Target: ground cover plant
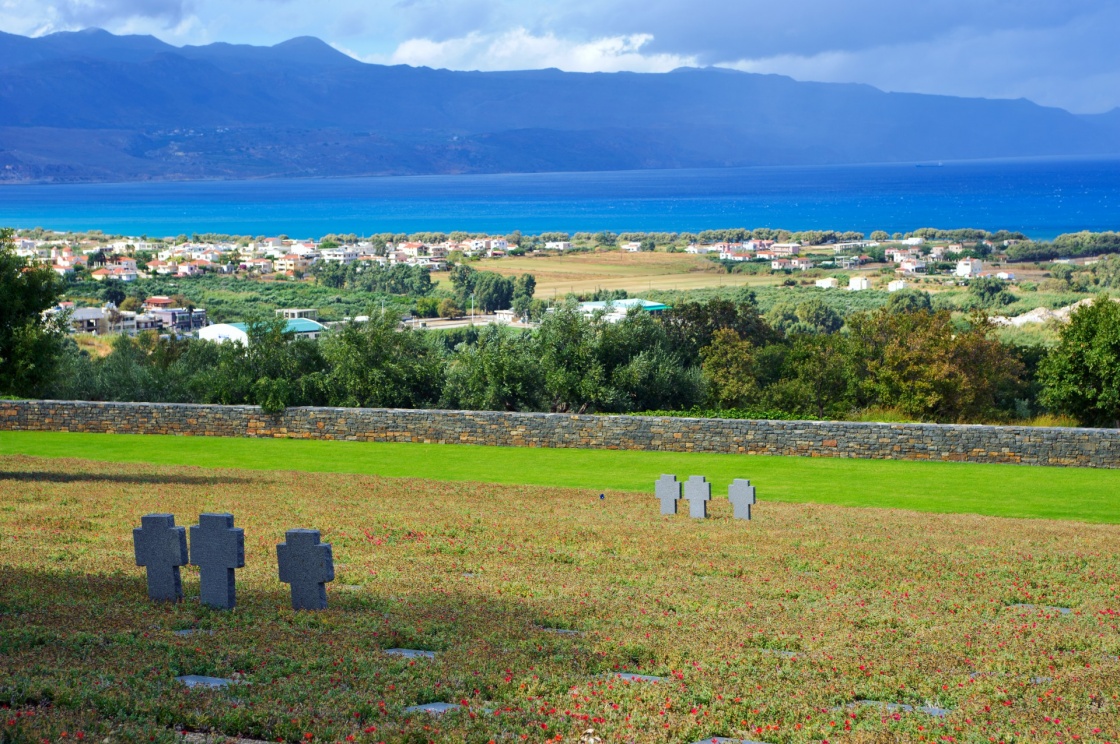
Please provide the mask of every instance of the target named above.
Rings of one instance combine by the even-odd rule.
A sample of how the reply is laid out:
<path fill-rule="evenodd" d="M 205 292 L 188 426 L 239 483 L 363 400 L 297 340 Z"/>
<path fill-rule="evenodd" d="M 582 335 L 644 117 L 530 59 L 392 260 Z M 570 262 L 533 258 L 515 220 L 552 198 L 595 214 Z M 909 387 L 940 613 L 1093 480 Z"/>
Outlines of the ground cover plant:
<path fill-rule="evenodd" d="M 932 512 L 1120 523 L 1116 494 L 1120 491 L 1120 470 L 980 464 L 639 451 L 499 447 L 410 443 L 379 443 L 278 439 L 249 439 L 42 432 L 0 432 L 0 455 L 22 454 L 49 457 L 75 457 L 106 462 L 187 465 L 256 470 L 291 470 L 424 478 L 442 481 L 475 481 L 513 485 L 579 488 L 594 490 L 646 491 L 662 473 L 704 474 L 713 485 L 713 493 L 723 493 L 734 478 L 751 477 L 766 480 L 766 499 L 773 501 L 895 508 Z"/>
<path fill-rule="evenodd" d="M 178 729 L 274 741 L 445 742 L 574 741 L 590 726 L 607 742 L 689 742 L 720 734 L 769 742 L 1008 741 L 1115 741 L 1120 739 L 1116 527 L 766 502 L 767 480 L 757 480 L 763 498 L 750 525 L 730 520 L 727 502 L 715 500 L 709 521 L 660 516 L 651 493 L 501 486 L 361 476 L 112 465 L 5 455 L 0 461 L 0 729 L 3 741 L 172 741 Z M 200 512 L 227 509 L 246 530 L 246 567 L 239 572 L 238 609 L 224 614 L 200 607 L 196 571 L 183 570 L 187 602 L 155 607 L 146 600 L 143 572 L 133 565 L 131 529 L 147 511 L 170 511 L 190 525 Z M 329 588 L 330 610 L 293 614 L 275 574 L 275 544 L 294 526 L 316 526 L 334 547 L 338 578 Z M 172 680 L 179 673 L 229 677 L 239 682 L 227 691 L 187 690 Z M 404 712 L 407 705 L 454 701 L 469 709 L 438 718 Z M 394 646 L 436 651 L 433 660 L 404 660 L 381 653 Z M 945 716 L 853 703 L 863 699 L 941 709 Z M 661 683 L 625 682 L 607 675 L 620 670 L 665 677 Z"/>

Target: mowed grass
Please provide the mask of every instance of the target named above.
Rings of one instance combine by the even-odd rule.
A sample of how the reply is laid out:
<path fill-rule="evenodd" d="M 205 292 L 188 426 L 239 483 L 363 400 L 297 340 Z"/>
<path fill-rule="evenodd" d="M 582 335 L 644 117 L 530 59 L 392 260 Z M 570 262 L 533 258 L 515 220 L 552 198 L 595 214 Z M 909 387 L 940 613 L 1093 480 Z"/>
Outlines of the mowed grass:
<path fill-rule="evenodd" d="M 392 479 L 375 476 L 207 469 L 0 456 L 0 701 L 0 742 L 175 741 L 179 730 L 284 742 L 572 742 L 589 726 L 606 742 L 691 742 L 720 735 L 766 742 L 1053 741 L 1115 742 L 1120 737 L 1119 526 L 762 502 L 752 523 L 731 520 L 726 502 L 713 502 L 711 520 L 660 516 L 652 496 L 607 490 L 605 500 L 586 490 Z M 238 608 L 226 614 L 199 606 L 197 570 L 184 568 L 185 603 L 150 605 L 132 554 L 131 529 L 145 512 L 168 511 L 189 526 L 201 511 L 231 510 L 246 534 L 246 567 L 238 572 Z M 337 572 L 325 613 L 294 613 L 276 574 L 275 544 L 296 526 L 319 528 L 333 546 Z M 187 690 L 173 680 L 184 673 L 237 679 L 229 691 Z M 861 699 L 945 709 L 946 717 L 850 705 Z M 468 707 L 437 719 L 404 711 L 409 705 L 446 701 Z M 398 647 L 435 651 L 435 660 L 408 661 L 382 653 Z M 627 682 L 608 676 L 617 670 L 657 675 L 664 683 Z M 578 630 L 565 636 L 542 628 Z"/>
<path fill-rule="evenodd" d="M 439 480 L 577 488 L 597 493 L 606 490 L 652 493 L 653 483 L 662 473 L 676 474 L 681 481 L 692 475 L 705 475 L 713 484 L 713 496 L 723 498 L 733 478 L 750 478 L 762 501 L 898 508 L 930 512 L 1120 523 L 1120 470 L 947 463 L 601 450 L 517 448 L 411 443 L 380 443 L 31 432 L 0 432 L 0 454 L 70 457 L 111 462 L 139 462 L 166 465 L 195 465 L 204 467 L 351 473 Z"/>

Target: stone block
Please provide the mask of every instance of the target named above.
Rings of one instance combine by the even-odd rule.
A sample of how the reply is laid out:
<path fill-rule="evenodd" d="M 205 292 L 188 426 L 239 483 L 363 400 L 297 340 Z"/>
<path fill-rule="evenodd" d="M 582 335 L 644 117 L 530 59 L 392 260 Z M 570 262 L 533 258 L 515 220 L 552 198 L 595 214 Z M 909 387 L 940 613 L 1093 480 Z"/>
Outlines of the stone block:
<path fill-rule="evenodd" d="M 133 530 L 135 559 L 137 565 L 146 568 L 148 594 L 151 600 L 177 602 L 182 599 L 183 594 L 179 567 L 188 563 L 186 532 L 184 527 L 174 525 L 174 515 L 157 513 L 142 516 L 142 526 Z"/>
<path fill-rule="evenodd" d="M 236 604 L 235 569 L 244 567 L 244 529 L 233 527 L 234 516 L 227 513 L 205 513 L 200 515 L 199 524 L 190 527 L 190 564 L 200 567 L 201 600 L 203 604 L 220 609 L 232 609 Z"/>
<path fill-rule="evenodd" d="M 691 476 L 683 485 L 684 498 L 689 502 L 690 518 L 707 518 L 707 503 L 711 498 L 711 484 L 706 481 L 706 476 Z"/>
<path fill-rule="evenodd" d="M 319 610 L 327 608 L 326 583 L 334 580 L 334 568 L 331 544 L 320 543 L 320 530 L 308 529 L 293 529 L 286 532 L 285 542 L 277 544 L 277 557 L 280 582 L 290 584 L 292 609 L 297 610 Z"/>

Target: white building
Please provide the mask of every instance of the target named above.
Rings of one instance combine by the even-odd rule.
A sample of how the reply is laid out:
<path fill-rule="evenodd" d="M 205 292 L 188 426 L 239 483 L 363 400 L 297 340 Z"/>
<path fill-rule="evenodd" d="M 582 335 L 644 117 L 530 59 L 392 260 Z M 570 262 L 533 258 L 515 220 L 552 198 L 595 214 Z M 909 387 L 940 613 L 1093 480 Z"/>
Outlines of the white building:
<path fill-rule="evenodd" d="M 848 287 L 848 291 L 859 291 L 868 290 L 871 288 L 871 284 L 868 278 L 861 276 L 855 276 L 849 278 Z"/>
<path fill-rule="evenodd" d="M 830 277 L 816 280 L 815 286 L 819 288 L 828 289 L 837 288 L 838 282 L 836 278 Z"/>
<path fill-rule="evenodd" d="M 550 242 L 545 242 L 545 250 L 553 250 L 564 251 L 572 249 L 572 244 L 567 241 L 554 241 Z"/>
<path fill-rule="evenodd" d="M 888 283 L 888 292 L 892 292 L 891 293 L 902 290 L 907 288 L 907 282 L 904 280 L 896 280 Z"/>
<path fill-rule="evenodd" d="M 983 266 L 982 262 L 977 259 L 966 259 L 958 260 L 955 271 L 956 276 L 965 278 L 977 276 L 981 273 Z"/>

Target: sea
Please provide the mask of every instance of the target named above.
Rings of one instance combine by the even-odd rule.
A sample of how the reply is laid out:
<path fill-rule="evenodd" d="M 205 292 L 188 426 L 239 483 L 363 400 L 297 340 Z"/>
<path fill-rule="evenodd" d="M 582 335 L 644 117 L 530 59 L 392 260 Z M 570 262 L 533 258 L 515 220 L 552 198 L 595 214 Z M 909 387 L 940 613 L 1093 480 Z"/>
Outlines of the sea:
<path fill-rule="evenodd" d="M 603 231 L 688 232 L 731 227 L 907 232 L 921 227 L 1017 230 L 1034 239 L 1049 239 L 1066 232 L 1120 230 L 1120 157 L 1075 159 L 1030 159 L 808 167 L 769 167 L 520 174 L 31 185 L 0 185 L 0 226 L 82 231 L 98 229 L 111 234 L 158 237 L 207 232 L 243 235 L 280 235 L 310 239 L 332 233 L 367 235 L 386 232 L 453 231 L 508 233 Z"/>

